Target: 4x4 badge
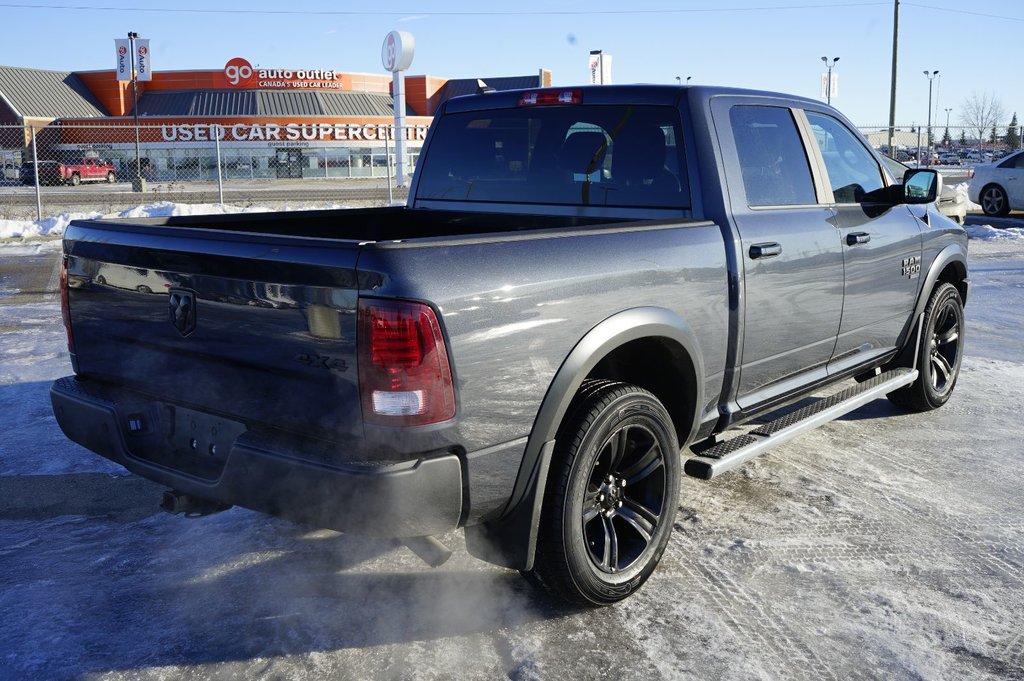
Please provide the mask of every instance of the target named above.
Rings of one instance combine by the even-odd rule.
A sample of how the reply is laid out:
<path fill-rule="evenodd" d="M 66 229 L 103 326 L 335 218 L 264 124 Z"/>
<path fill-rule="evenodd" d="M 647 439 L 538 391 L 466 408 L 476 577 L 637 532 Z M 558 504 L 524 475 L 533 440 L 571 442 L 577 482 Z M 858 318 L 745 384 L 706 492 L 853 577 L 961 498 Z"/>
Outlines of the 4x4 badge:
<path fill-rule="evenodd" d="M 195 293 L 186 289 L 170 288 L 169 293 L 169 320 L 182 336 L 188 336 L 195 330 L 197 321 Z"/>

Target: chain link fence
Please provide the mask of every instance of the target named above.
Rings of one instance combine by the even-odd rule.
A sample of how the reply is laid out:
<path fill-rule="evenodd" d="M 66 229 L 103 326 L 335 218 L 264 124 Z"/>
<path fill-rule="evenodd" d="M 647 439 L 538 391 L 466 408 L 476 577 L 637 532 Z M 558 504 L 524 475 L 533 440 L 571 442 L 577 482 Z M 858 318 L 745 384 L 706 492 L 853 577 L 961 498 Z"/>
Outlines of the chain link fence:
<path fill-rule="evenodd" d="M 128 122 L 122 125 L 94 125 L 0 126 L 0 220 L 35 220 L 67 213 L 112 213 L 160 201 L 224 209 L 261 207 L 272 209 L 381 206 L 406 199 L 406 191 L 394 181 L 395 153 L 386 131 L 369 128 L 339 143 L 332 124 L 292 124 L 285 126 L 263 123 L 225 125 L 132 125 Z M 995 160 L 1021 147 L 1017 130 L 980 131 L 959 126 L 931 126 L 931 146 L 927 128 L 916 124 L 895 126 L 891 134 L 887 125 L 860 126 L 872 146 L 903 162 L 964 167 Z M 407 143 L 406 172 L 411 173 L 418 159 L 421 139 Z"/>
<path fill-rule="evenodd" d="M 385 132 L 360 128 L 359 138 L 344 143 L 331 140 L 334 125 L 296 124 L 285 126 L 257 123 L 231 126 L 207 125 L 94 125 L 0 126 L 0 220 L 36 220 L 65 213 L 112 213 L 158 201 L 241 208 L 295 209 L 346 206 L 382 206 L 405 200 L 408 189 L 396 186 L 394 143 Z M 420 140 L 406 145 L 406 173 L 410 175 L 418 159 Z"/>
<path fill-rule="evenodd" d="M 994 161 L 1021 148 L 1020 129 L 997 128 L 980 131 L 976 128 L 961 126 L 932 125 L 930 131 L 926 125 L 895 125 L 891 132 L 888 125 L 858 126 L 860 130 L 875 148 L 901 162 L 945 166 L 970 166 Z"/>

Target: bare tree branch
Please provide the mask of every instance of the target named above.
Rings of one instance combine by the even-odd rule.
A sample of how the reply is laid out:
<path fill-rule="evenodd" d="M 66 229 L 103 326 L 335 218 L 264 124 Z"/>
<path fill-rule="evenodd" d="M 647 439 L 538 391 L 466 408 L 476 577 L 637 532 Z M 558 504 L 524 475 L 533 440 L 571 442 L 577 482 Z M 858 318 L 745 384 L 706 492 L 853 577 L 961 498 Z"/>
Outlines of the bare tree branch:
<path fill-rule="evenodd" d="M 992 128 L 997 125 L 1000 120 L 1004 118 L 1004 112 L 1000 101 L 991 93 L 979 94 L 975 92 L 962 103 L 960 110 L 960 119 L 962 123 L 978 133 L 977 138 L 979 142 L 983 144 L 987 132 Z"/>

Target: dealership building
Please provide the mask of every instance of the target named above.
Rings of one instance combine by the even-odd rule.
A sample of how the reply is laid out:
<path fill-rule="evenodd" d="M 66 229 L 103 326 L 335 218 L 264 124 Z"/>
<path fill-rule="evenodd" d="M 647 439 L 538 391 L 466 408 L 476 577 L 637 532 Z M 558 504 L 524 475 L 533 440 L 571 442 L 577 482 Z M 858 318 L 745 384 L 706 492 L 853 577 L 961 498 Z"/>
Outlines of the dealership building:
<path fill-rule="evenodd" d="M 317 67 L 300 69 L 255 67 L 238 56 L 217 70 L 152 72 L 152 80 L 137 82 L 137 121 L 131 82 L 119 81 L 114 70 L 71 72 L 0 66 L 0 178 L 10 178 L 23 161 L 31 160 L 33 141 L 37 158 L 62 160 L 93 156 L 115 163 L 122 178 L 133 176 L 137 148 L 144 175 L 156 182 L 215 178 L 218 155 L 225 178 L 316 178 L 385 176 L 394 152 L 394 118 L 391 75 L 355 73 Z M 432 115 L 446 99 L 487 89 L 501 90 L 551 86 L 551 72 L 541 69 L 534 75 L 496 78 L 448 79 L 429 76 L 405 76 L 405 168 L 414 169 Z"/>

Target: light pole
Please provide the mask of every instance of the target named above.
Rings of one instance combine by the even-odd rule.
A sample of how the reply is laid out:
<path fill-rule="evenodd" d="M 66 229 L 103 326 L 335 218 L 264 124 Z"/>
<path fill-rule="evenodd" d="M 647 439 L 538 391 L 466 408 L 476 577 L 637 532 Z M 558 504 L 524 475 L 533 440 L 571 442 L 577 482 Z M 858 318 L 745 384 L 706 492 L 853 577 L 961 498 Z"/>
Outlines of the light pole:
<path fill-rule="evenodd" d="M 688 85 L 693 76 L 692 75 L 686 77 L 686 84 Z"/>
<path fill-rule="evenodd" d="M 137 75 L 135 65 L 135 40 L 139 38 L 138 32 L 128 32 L 129 46 L 131 57 L 131 79 L 133 95 L 133 113 L 135 133 L 136 169 L 136 175 L 133 184 L 133 191 L 141 191 L 142 183 L 139 127 L 138 112 Z"/>
<path fill-rule="evenodd" d="M 927 131 L 927 144 L 929 155 L 931 154 L 932 144 L 931 115 L 932 115 L 932 89 L 934 77 L 940 73 L 936 70 L 930 72 L 926 70 L 922 72 L 928 78 L 929 82 L 928 118 Z M 920 165 L 921 161 L 919 148 L 918 164 Z"/>
<path fill-rule="evenodd" d="M 946 116 L 945 136 L 952 140 L 951 136 L 949 134 L 949 120 L 950 114 L 953 109 L 951 108 L 945 108 Z"/>
<path fill-rule="evenodd" d="M 681 85 L 681 77 L 677 75 L 675 78 L 677 82 L 677 85 Z"/>
<path fill-rule="evenodd" d="M 820 58 L 825 64 L 827 68 L 826 95 L 827 99 L 827 104 L 831 104 L 832 84 L 832 71 L 835 65 L 840 59 L 839 57 L 834 57 L 830 64 L 827 57 L 823 56 Z"/>

